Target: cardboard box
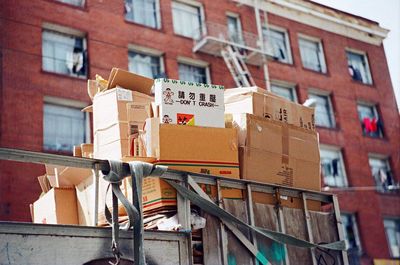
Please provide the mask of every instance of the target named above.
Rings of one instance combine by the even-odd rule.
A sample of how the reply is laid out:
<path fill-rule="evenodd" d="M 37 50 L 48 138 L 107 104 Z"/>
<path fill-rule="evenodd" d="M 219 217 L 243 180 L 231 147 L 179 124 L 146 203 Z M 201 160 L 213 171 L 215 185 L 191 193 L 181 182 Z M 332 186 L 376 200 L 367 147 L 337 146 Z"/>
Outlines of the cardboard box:
<path fill-rule="evenodd" d="M 181 170 L 196 173 L 208 174 L 235 178 L 239 178 L 237 134 L 235 129 L 197 127 L 166 124 L 160 124 L 157 118 L 146 119 L 145 133 L 147 153 L 158 158 L 156 164 L 168 166 L 171 169 Z M 143 189 L 144 200 L 143 202 L 145 210 L 150 210 L 161 207 L 176 205 L 176 191 L 163 181 L 156 178 L 146 180 L 146 185 Z M 240 190 L 224 189 L 221 194 L 227 198 L 242 198 L 242 193 Z M 216 197 L 216 191 L 215 187 L 204 187 L 212 197 Z"/>
<path fill-rule="evenodd" d="M 139 75 L 123 70 L 119 68 L 112 68 L 108 80 L 107 89 L 111 89 L 119 86 L 126 89 L 139 92 L 151 96 L 152 94 L 152 88 L 154 81 L 152 79 Z"/>
<path fill-rule="evenodd" d="M 245 113 L 253 114 L 259 117 L 264 117 L 269 119 L 283 122 L 309 130 L 315 131 L 315 122 L 314 109 L 295 103 L 259 88 L 255 87 L 251 87 L 247 88 L 237 88 L 225 90 L 225 112 L 234 114 Z"/>
<path fill-rule="evenodd" d="M 131 135 L 137 134 L 144 126 L 145 119 L 150 117 L 151 108 L 150 104 L 153 100 L 153 97 L 137 92 L 117 87 L 117 88 L 105 91 L 96 95 L 93 102 L 94 113 L 93 117 L 94 125 L 94 158 L 110 158 L 119 159 L 124 156 L 129 155 L 129 143 L 126 144 Z M 113 155 L 108 155 L 110 151 Z"/>
<path fill-rule="evenodd" d="M 219 86 L 188 82 L 170 79 L 157 79 L 154 81 L 155 101 L 156 105 L 159 106 L 159 115 L 161 123 L 211 127 L 224 128 L 224 86 Z"/>
<path fill-rule="evenodd" d="M 75 225 L 79 224 L 78 223 L 77 200 L 76 199 L 75 189 L 67 188 L 53 188 L 45 194 L 35 202 L 33 204 L 33 213 L 34 223 L 53 224 Z"/>
<path fill-rule="evenodd" d="M 275 121 L 262 118 L 249 114 L 236 114 L 232 116 L 234 125 L 238 129 L 239 135 L 239 151 L 241 178 L 267 183 L 271 183 L 310 190 L 320 191 L 321 187 L 320 168 L 320 161 L 318 139 L 318 134 L 310 130 L 306 130 L 295 126 Z M 255 193 L 252 199 L 257 202 L 268 203 L 277 200 L 262 194 Z M 282 202 L 297 208 L 302 203 L 291 198 L 283 198 Z"/>
<path fill-rule="evenodd" d="M 94 148 L 93 144 L 81 144 L 81 156 L 85 158 L 93 158 L 93 154 Z"/>

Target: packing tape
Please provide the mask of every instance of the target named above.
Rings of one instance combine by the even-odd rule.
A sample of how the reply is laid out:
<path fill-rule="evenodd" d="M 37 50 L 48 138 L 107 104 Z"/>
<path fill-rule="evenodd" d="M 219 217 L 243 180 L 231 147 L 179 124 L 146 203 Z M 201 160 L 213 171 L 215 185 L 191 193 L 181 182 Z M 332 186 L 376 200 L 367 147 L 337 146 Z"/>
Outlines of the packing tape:
<path fill-rule="evenodd" d="M 282 164 L 289 164 L 289 127 L 287 123 L 282 123 Z"/>

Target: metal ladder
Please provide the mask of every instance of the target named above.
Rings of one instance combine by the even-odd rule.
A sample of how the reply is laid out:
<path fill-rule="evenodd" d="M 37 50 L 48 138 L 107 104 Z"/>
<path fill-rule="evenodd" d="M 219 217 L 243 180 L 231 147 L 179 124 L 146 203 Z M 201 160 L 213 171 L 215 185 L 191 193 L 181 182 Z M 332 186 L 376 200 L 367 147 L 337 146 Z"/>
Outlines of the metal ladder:
<path fill-rule="evenodd" d="M 227 45 L 221 50 L 221 54 L 235 82 L 238 87 L 245 87 L 256 86 L 256 85 L 248 69 L 246 64 L 243 59 L 243 56 L 237 48 L 231 45 Z"/>

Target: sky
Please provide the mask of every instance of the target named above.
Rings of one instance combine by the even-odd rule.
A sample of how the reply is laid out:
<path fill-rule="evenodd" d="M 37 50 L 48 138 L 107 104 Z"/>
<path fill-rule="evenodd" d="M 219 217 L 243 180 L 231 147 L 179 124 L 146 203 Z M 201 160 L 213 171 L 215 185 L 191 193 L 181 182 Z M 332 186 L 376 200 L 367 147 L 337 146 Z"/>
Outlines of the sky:
<path fill-rule="evenodd" d="M 379 23 L 381 27 L 385 28 L 390 30 L 388 36 L 384 41 L 384 47 L 391 77 L 393 88 L 394 89 L 397 101 L 398 111 L 400 111 L 400 0 L 312 0 L 315 2 L 341 10 L 350 13 L 375 21 Z"/>

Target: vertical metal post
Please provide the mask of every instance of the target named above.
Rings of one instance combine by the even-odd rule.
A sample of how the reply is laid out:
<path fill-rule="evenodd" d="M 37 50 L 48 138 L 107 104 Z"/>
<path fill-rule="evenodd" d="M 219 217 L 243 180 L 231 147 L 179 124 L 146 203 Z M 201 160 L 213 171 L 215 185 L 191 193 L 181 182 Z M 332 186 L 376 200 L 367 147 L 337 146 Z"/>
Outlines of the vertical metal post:
<path fill-rule="evenodd" d="M 332 200 L 334 208 L 334 213 L 337 225 L 339 240 L 345 240 L 344 232 L 342 223 L 341 218 L 341 217 L 337 195 L 332 195 Z M 342 251 L 342 257 L 344 265 L 349 265 L 348 257 L 347 255 L 347 251 Z"/>
<path fill-rule="evenodd" d="M 276 199 L 278 203 L 277 203 L 276 207 L 278 218 L 278 228 L 280 232 L 285 233 L 286 233 L 285 225 L 283 216 L 282 209 L 280 202 L 280 195 L 279 188 L 276 188 L 275 193 Z M 287 246 L 288 245 L 284 244 L 285 258 L 284 264 L 286 265 L 290 265 L 290 263 L 288 253 Z"/>
<path fill-rule="evenodd" d="M 305 220 L 306 224 L 306 228 L 309 242 L 314 243 L 314 241 L 311 226 L 311 218 L 308 210 L 307 201 L 307 197 L 306 193 L 302 192 L 303 207 Z M 313 265 L 316 265 L 317 263 L 315 255 L 314 249 L 310 248 L 310 252 L 312 257 L 312 261 Z"/>
<path fill-rule="evenodd" d="M 99 203 L 99 164 L 97 163 L 95 163 L 92 170 L 94 174 L 95 192 L 94 191 L 95 196 L 94 201 L 94 212 L 93 221 L 93 225 L 96 226 L 98 225 L 98 221 Z"/>
<path fill-rule="evenodd" d="M 190 218 L 190 201 L 182 196 L 178 193 L 177 194 L 177 206 L 178 218 L 179 224 L 183 225 L 182 226 L 182 229 L 187 231 L 191 229 Z M 188 188 L 187 176 L 188 175 L 184 174 L 185 180 L 184 182 L 180 183 L 179 184 L 187 188 Z"/>
<path fill-rule="evenodd" d="M 228 265 L 228 252 L 227 239 L 227 235 L 224 224 L 223 225 L 222 221 L 219 221 L 220 225 L 220 248 L 222 263 L 224 265 Z M 222 208 L 222 200 L 223 200 L 221 188 L 219 179 L 216 179 L 217 195 L 217 202 L 218 206 Z"/>
<path fill-rule="evenodd" d="M 254 0 L 254 4 L 255 14 L 257 29 L 259 40 L 259 44 L 260 48 L 263 52 L 263 53 L 267 50 L 264 44 L 264 39 L 263 32 L 260 15 L 259 8 L 259 0 Z M 266 56 L 263 54 L 263 66 L 264 74 L 266 85 L 266 90 L 270 92 L 270 83 L 269 74 Z M 266 19 L 266 12 L 264 12 L 264 19 Z"/>
<path fill-rule="evenodd" d="M 252 191 L 251 184 L 246 184 L 247 198 L 246 202 L 247 202 L 248 217 L 248 221 L 250 225 L 255 226 L 255 222 L 253 204 L 252 195 Z M 254 231 L 251 231 L 250 236 L 250 241 L 252 242 L 256 249 L 258 249 L 256 234 Z M 255 265 L 259 264 L 256 258 L 254 258 L 254 263 Z"/>

